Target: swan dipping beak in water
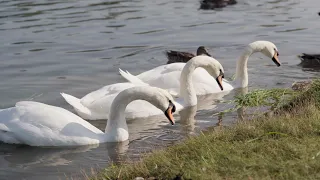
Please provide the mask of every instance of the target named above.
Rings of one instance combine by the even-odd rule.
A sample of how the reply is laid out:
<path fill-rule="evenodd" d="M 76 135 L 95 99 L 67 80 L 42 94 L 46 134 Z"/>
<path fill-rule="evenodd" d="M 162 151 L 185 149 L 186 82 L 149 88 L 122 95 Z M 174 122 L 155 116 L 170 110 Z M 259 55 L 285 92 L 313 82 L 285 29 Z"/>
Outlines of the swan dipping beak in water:
<path fill-rule="evenodd" d="M 165 115 L 171 123 L 173 126 L 175 123 L 175 122 L 172 114 L 176 111 L 176 107 L 175 106 L 171 101 L 170 99 L 169 101 L 169 106 L 165 112 Z"/>
<path fill-rule="evenodd" d="M 274 55 L 272 59 L 273 61 L 278 67 L 282 65 L 281 64 L 278 58 L 279 54 L 279 53 L 275 48 L 275 52 Z"/>
<path fill-rule="evenodd" d="M 217 76 L 216 80 L 222 92 L 223 90 L 222 80 L 224 77 L 224 73 L 220 68 L 220 73 L 218 77 Z"/>

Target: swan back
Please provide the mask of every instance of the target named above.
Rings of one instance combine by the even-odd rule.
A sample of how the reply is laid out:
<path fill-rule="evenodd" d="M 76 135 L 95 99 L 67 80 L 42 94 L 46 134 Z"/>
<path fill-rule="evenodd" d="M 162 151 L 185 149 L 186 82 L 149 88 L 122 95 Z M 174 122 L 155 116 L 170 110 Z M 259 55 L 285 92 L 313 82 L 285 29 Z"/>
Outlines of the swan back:
<path fill-rule="evenodd" d="M 95 144 L 100 142 L 103 132 L 98 129 L 71 112 L 59 107 L 52 106 L 41 103 L 28 101 L 17 102 L 15 107 L 0 110 L 0 124 L 4 125 L 8 129 L 3 132 L 0 131 L 0 140 L 9 143 L 14 143 L 25 144 L 33 146 L 67 146 L 78 145 Z M 6 136 L 11 138 L 9 140 Z M 6 140 L 3 139 L 4 136 Z"/>

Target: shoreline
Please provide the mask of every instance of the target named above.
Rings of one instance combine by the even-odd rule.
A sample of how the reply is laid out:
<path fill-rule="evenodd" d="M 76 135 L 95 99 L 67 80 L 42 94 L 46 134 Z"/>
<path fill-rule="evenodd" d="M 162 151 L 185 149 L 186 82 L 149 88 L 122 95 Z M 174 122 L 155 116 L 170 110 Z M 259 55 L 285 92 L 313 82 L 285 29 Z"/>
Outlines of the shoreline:
<path fill-rule="evenodd" d="M 138 177 L 146 179 L 238 179 L 313 179 L 320 178 L 320 103 L 320 80 L 314 80 L 309 89 L 300 92 L 288 102 L 282 105 L 274 111 L 272 116 L 261 116 L 257 117 L 252 120 L 246 120 L 235 123 L 233 126 L 223 127 L 219 131 L 210 128 L 204 131 L 199 136 L 191 137 L 175 145 L 159 150 L 155 150 L 143 156 L 140 161 L 132 163 L 125 163 L 118 165 L 112 165 L 89 179 L 134 179 Z"/>

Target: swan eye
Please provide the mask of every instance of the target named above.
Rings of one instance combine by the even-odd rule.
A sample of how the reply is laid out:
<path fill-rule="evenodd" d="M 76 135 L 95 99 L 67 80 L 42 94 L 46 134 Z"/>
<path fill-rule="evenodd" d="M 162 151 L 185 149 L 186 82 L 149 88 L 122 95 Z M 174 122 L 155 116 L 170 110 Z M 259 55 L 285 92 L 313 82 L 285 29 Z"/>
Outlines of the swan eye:
<path fill-rule="evenodd" d="M 173 105 L 172 112 L 173 114 L 176 110 L 176 109 L 175 105 Z"/>
<path fill-rule="evenodd" d="M 169 108 L 171 105 L 172 109 L 172 113 L 174 113 L 176 111 L 176 107 L 175 106 L 172 102 L 173 101 L 169 100 Z"/>
<path fill-rule="evenodd" d="M 273 49 L 277 52 L 277 56 L 279 56 L 279 50 L 278 52 L 276 48 Z"/>
<path fill-rule="evenodd" d="M 219 76 L 223 76 L 221 77 L 224 78 L 224 74 L 222 70 L 220 68 L 220 72 Z"/>

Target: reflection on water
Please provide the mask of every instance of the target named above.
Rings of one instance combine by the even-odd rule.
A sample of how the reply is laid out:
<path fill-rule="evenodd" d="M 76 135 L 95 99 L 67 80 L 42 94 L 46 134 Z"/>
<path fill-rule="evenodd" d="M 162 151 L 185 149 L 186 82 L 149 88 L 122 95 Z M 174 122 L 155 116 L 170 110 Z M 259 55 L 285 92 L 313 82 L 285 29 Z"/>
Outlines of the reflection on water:
<path fill-rule="evenodd" d="M 242 96 L 247 94 L 248 92 L 248 87 L 244 87 L 246 88 L 240 88 L 235 90 L 235 95 L 238 96 Z M 245 107 L 241 106 L 243 107 L 238 108 L 237 111 L 238 116 L 238 120 L 243 121 L 244 119 L 245 113 L 244 115 L 245 111 Z"/>
<path fill-rule="evenodd" d="M 103 165 L 108 162 L 112 162 L 116 163 L 120 161 L 128 149 L 129 141 L 119 143 L 108 143 L 96 145 L 73 147 L 61 147 L 49 148 L 50 147 L 43 148 L 20 145 L 15 145 L 1 144 L 0 148 L 1 156 L 0 155 L 1 168 L 7 168 L 5 172 L 1 171 L 1 178 L 10 179 L 20 179 L 24 173 L 29 178 L 35 176 L 37 180 L 43 178 L 48 179 L 56 179 L 58 175 L 61 179 L 65 176 L 64 171 L 75 171 L 72 173 L 79 174 L 81 169 L 86 169 L 95 168 L 94 165 Z M 96 154 L 95 149 L 99 147 L 101 152 Z M 87 164 L 88 160 L 90 162 L 95 162 L 95 164 Z M 15 172 L 19 169 L 24 170 L 21 172 Z M 75 166 L 79 169 L 76 170 L 71 166 Z M 64 167 L 61 169 L 57 167 Z"/>
<path fill-rule="evenodd" d="M 276 44 L 280 52 L 279 58 L 283 65 L 279 69 L 268 59 L 259 54 L 253 55 L 248 64 L 249 78 L 249 90 L 255 88 L 288 87 L 295 81 L 320 76 L 318 71 L 302 71 L 297 56 L 302 53 L 318 53 L 320 42 L 316 40 L 320 33 L 318 10 L 313 7 L 319 0 L 300 1 L 296 0 L 289 1 L 285 0 L 270 1 L 258 0 L 253 1 L 245 0 L 215 11 L 211 10 L 205 11 L 199 9 L 199 1 L 190 0 L 184 1 L 175 1 L 163 0 L 159 1 L 135 0 L 108 1 L 94 0 L 89 1 L 79 0 L 66 1 L 56 0 L 45 1 L 35 0 L 24 1 L 20 0 L 11 1 L 0 0 L 0 31 L 1 35 L 0 62 L 0 109 L 12 106 L 18 101 L 29 99 L 63 107 L 72 110 L 70 106 L 59 96 L 60 91 L 80 97 L 105 85 L 124 81 L 118 73 L 118 68 L 126 69 L 134 75 L 166 63 L 164 51 L 174 49 L 191 52 L 201 45 L 206 46 L 224 66 L 226 76 L 231 77 L 235 71 L 235 62 L 248 43 L 257 40 L 269 40 Z M 197 134 L 201 129 L 216 125 L 220 119 L 211 115 L 232 106 L 219 100 L 223 97 L 226 101 L 232 99 L 236 92 L 232 92 L 226 96 L 218 95 L 199 97 L 198 111 L 192 108 L 176 114 L 177 124 L 171 127 L 163 116 L 129 121 L 130 141 L 121 148 L 117 145 L 103 144 L 96 147 L 63 148 L 59 149 L 0 145 L 0 179 L 54 179 L 79 175 L 81 170 L 89 171 L 91 167 L 96 168 L 104 168 L 112 160 L 117 162 L 122 159 L 139 159 L 140 154 L 178 142 L 191 134 Z M 234 112 L 223 119 L 223 124 L 228 125 L 238 118 Z M 100 129 L 104 130 L 106 121 L 91 122 Z"/>
<path fill-rule="evenodd" d="M 194 132 L 196 125 L 195 127 L 196 120 L 195 122 L 195 117 L 197 109 L 197 106 L 191 106 L 193 107 L 188 107 L 179 112 L 180 117 L 180 121 L 181 127 L 182 125 L 181 131 L 187 135 Z"/>

